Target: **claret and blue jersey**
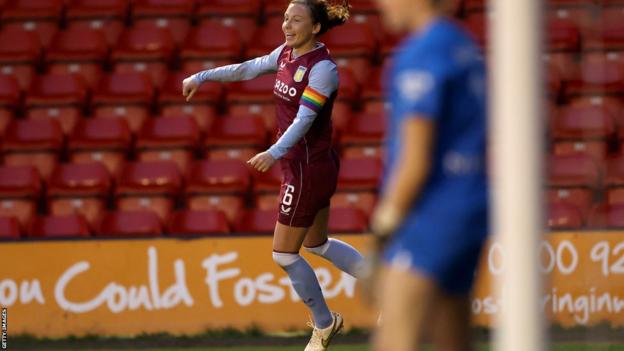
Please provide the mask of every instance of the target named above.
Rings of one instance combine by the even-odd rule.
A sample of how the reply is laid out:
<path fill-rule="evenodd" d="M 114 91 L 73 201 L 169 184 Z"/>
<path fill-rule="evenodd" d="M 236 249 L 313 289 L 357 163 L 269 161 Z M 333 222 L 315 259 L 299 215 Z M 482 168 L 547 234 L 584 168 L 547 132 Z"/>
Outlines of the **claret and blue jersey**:
<path fill-rule="evenodd" d="M 423 118 L 431 120 L 434 125 L 433 151 L 432 164 L 429 176 L 404 223 L 396 234 L 396 239 L 387 256 L 389 260 L 409 257 L 410 264 L 431 275 L 450 291 L 464 291 L 472 282 L 458 277 L 458 268 L 443 262 L 457 256 L 457 260 L 475 260 L 487 232 L 487 222 L 488 192 L 486 174 L 486 79 L 481 52 L 465 32 L 450 20 L 437 18 L 421 31 L 412 35 L 404 41 L 395 56 L 388 75 L 388 97 L 390 104 L 389 128 L 387 138 L 388 157 L 384 179 L 397 161 L 400 150 L 401 124 L 407 118 Z"/>

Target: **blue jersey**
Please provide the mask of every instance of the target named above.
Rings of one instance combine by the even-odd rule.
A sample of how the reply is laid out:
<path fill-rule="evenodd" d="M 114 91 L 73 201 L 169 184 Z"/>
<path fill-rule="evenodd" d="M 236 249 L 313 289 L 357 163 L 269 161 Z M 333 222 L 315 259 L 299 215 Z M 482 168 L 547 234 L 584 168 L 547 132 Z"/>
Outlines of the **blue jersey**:
<path fill-rule="evenodd" d="M 388 152 L 384 184 L 399 156 L 401 148 L 401 126 L 406 118 L 421 118 L 431 120 L 434 132 L 430 173 L 404 221 L 395 234 L 395 238 L 385 254 L 388 261 L 407 261 L 412 266 L 436 279 L 447 291 L 466 292 L 472 284 L 472 276 L 480 250 L 487 233 L 488 192 L 486 176 L 486 80 L 484 66 L 480 50 L 463 30 L 448 19 L 437 18 L 421 31 L 412 35 L 403 42 L 395 55 L 388 75 L 387 90 L 390 105 L 389 126 L 386 144 Z"/>
<path fill-rule="evenodd" d="M 387 172 L 395 163 L 400 151 L 400 131 L 402 120 L 415 116 L 432 120 L 435 132 L 431 172 L 411 212 L 438 212 L 446 209 L 453 211 L 476 206 L 485 206 L 487 201 L 485 162 L 486 138 L 486 118 L 485 75 L 482 57 L 479 50 L 463 30 L 449 20 L 437 19 L 421 32 L 413 35 L 404 41 L 394 59 L 389 76 L 390 125 L 387 142 L 388 152 Z"/>

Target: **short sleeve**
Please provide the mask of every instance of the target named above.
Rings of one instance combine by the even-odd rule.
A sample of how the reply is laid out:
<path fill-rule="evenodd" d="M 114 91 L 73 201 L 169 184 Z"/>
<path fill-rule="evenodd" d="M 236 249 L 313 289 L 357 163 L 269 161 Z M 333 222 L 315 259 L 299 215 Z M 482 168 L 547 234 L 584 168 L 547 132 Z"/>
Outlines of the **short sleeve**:
<path fill-rule="evenodd" d="M 398 66 L 393 79 L 396 106 L 401 115 L 418 115 L 424 118 L 435 119 L 439 116 L 444 96 L 444 91 L 446 84 L 446 77 L 441 66 L 432 62 L 423 62 L 416 64 Z"/>

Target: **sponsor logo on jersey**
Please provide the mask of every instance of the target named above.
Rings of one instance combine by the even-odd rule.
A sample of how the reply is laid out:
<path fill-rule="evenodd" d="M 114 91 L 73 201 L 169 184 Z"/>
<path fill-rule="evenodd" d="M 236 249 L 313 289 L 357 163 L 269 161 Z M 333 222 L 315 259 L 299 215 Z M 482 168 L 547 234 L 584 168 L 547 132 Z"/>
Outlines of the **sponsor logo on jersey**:
<path fill-rule="evenodd" d="M 278 93 L 292 97 L 296 96 L 298 92 L 296 88 L 288 86 L 288 85 L 283 83 L 280 79 L 276 79 L 276 84 L 275 82 L 274 90 Z"/>
<path fill-rule="evenodd" d="M 299 66 L 293 77 L 293 80 L 296 82 L 300 82 L 303 80 L 307 67 L 303 66 Z"/>

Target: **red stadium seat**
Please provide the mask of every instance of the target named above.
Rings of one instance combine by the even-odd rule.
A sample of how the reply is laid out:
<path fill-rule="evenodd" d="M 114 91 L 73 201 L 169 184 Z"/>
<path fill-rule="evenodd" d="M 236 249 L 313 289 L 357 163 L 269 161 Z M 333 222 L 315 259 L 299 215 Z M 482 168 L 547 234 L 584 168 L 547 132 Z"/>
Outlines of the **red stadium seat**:
<path fill-rule="evenodd" d="M 384 159 L 385 155 L 385 151 L 383 146 L 379 145 L 356 145 L 354 146 L 341 146 L 341 154 L 343 159 Z"/>
<path fill-rule="evenodd" d="M 188 192 L 185 194 L 186 198 L 185 202 L 187 209 L 195 211 L 206 211 L 217 210 L 221 211 L 225 214 L 227 219 L 230 224 L 234 223 L 243 209 L 245 200 L 243 195 L 232 195 L 212 194 Z"/>
<path fill-rule="evenodd" d="M 580 68 L 578 64 L 570 53 L 563 53 L 550 53 L 542 55 L 545 66 L 545 71 L 549 80 L 556 78 L 557 82 L 548 82 L 551 86 L 556 84 L 556 92 L 552 87 L 548 90 L 556 96 L 557 96 L 562 85 L 565 89 L 565 85 L 570 81 L 579 79 L 580 75 Z"/>
<path fill-rule="evenodd" d="M 346 24 L 336 27 L 322 36 L 321 40 L 327 45 L 333 57 L 359 57 L 372 59 L 377 48 L 377 39 L 374 34 L 368 23 L 357 23 L 348 21 Z"/>
<path fill-rule="evenodd" d="M 66 14 L 67 20 L 106 18 L 115 18 L 124 21 L 126 20 L 128 10 L 129 0 L 70 0 L 67 6 Z"/>
<path fill-rule="evenodd" d="M 463 7 L 464 11 L 469 12 L 482 12 L 486 11 L 487 5 L 487 1 L 485 0 L 464 0 L 463 3 Z"/>
<path fill-rule="evenodd" d="M 80 164 L 63 164 L 58 166 L 53 173 L 47 190 L 48 206 L 49 213 L 59 216 L 62 215 L 79 214 L 83 216 L 89 223 L 94 224 L 100 213 L 104 212 L 107 206 L 108 199 L 110 195 L 112 183 L 111 176 L 103 164 L 99 163 L 84 163 Z"/>
<path fill-rule="evenodd" d="M 158 214 L 161 220 L 165 221 L 173 209 L 177 197 L 181 189 L 182 181 L 182 177 L 176 165 L 173 161 L 154 161 L 150 162 L 134 162 L 127 165 L 118 178 L 115 194 L 117 208 L 123 210 L 141 210 L 148 209 L 153 211 Z"/>
<path fill-rule="evenodd" d="M 192 115 L 200 128 L 204 133 L 211 127 L 216 115 L 216 110 L 223 98 L 224 89 L 221 83 L 208 81 L 203 83 L 195 94 L 190 102 L 186 102 L 186 98 L 182 94 L 182 80 L 192 74 L 187 72 L 176 72 L 169 75 L 159 94 L 158 105 L 160 106 L 163 115 L 177 116 L 184 115 Z"/>
<path fill-rule="evenodd" d="M 334 137 L 340 137 L 349 127 L 350 129 L 350 124 L 353 118 L 353 112 L 352 106 L 350 103 L 343 101 L 335 101 L 334 104 L 332 114 L 332 125 L 334 133 Z M 337 143 L 337 140 L 334 138 L 334 142 Z"/>
<path fill-rule="evenodd" d="M 260 15 L 261 4 L 260 0 L 198 0 L 199 7 L 198 10 L 198 16 L 203 17 L 207 16 L 211 17 L 215 16 L 219 17 L 228 16 L 249 17 L 255 19 Z"/>
<path fill-rule="evenodd" d="M 122 163 L 123 163 L 130 148 L 132 137 L 127 123 L 125 119 L 115 118 L 96 118 L 92 119 L 82 119 L 76 127 L 69 139 L 68 145 L 68 149 L 72 162 L 81 163 L 101 162 L 106 167 L 110 174 L 115 175 L 119 172 Z"/>
<path fill-rule="evenodd" d="M 9 110 L 13 112 L 20 108 L 21 102 L 21 93 L 19 88 L 18 83 L 15 77 L 4 75 L 0 75 L 0 108 Z"/>
<path fill-rule="evenodd" d="M 548 21 L 546 36 L 547 36 L 547 49 L 550 51 L 575 51 L 579 50 L 581 37 L 578 26 L 573 20 L 556 17 L 551 17 Z"/>
<path fill-rule="evenodd" d="M 42 47 L 39 39 L 33 32 L 27 31 L 21 28 L 10 28 L 3 28 L 0 32 L 0 62 L 2 75 L 9 75 L 15 77 L 21 90 L 27 90 L 35 74 L 35 69 L 40 63 L 42 51 Z"/>
<path fill-rule="evenodd" d="M 208 22 L 217 24 L 232 28 L 237 30 L 239 36 L 243 47 L 249 46 L 254 32 L 256 28 L 256 18 L 247 16 L 225 16 L 213 15 L 215 16 L 201 17 L 199 24 L 200 26 Z"/>
<path fill-rule="evenodd" d="M 8 109 L 5 107 L 0 107 L 0 138 L 3 138 L 7 127 L 11 122 L 14 116 L 14 111 L 13 113 L 12 109 Z"/>
<path fill-rule="evenodd" d="M 379 159 L 343 159 L 341 163 L 338 180 L 338 187 L 339 191 L 352 190 L 373 190 L 378 188 L 381 176 L 382 166 Z"/>
<path fill-rule="evenodd" d="M 21 233 L 19 221 L 15 217 L 10 217 L 0 216 L 0 240 L 16 240 L 20 239 Z"/>
<path fill-rule="evenodd" d="M 111 58 L 116 72 L 145 72 L 149 74 L 154 84 L 159 87 L 163 82 L 168 72 L 168 66 L 172 62 L 175 46 L 171 32 L 168 28 L 148 23 L 138 23 L 133 27 L 126 29 L 122 34 L 120 38 L 119 43 L 112 51 Z"/>
<path fill-rule="evenodd" d="M 92 89 L 101 77 L 102 73 L 102 66 L 107 60 L 109 48 L 103 33 L 97 30 L 74 27 L 70 26 L 67 30 L 58 32 L 53 39 L 50 47 L 46 53 L 45 59 L 48 67 L 48 71 L 52 73 L 71 73 L 81 75 Z"/>
<path fill-rule="evenodd" d="M 362 99 L 365 101 L 379 101 L 384 99 L 383 87 L 385 83 L 384 80 L 385 78 L 383 73 L 387 66 L 390 60 L 386 61 L 383 66 L 373 67 L 368 73 L 365 81 L 359 81 L 363 88 L 362 91 Z"/>
<path fill-rule="evenodd" d="M 361 210 L 368 216 L 371 214 L 375 206 L 377 197 L 375 193 L 376 192 L 367 191 L 356 192 L 338 192 L 333 195 L 331 199 L 331 208 L 357 208 Z"/>
<path fill-rule="evenodd" d="M 168 226 L 167 230 L 170 235 L 180 236 L 191 235 L 230 234 L 230 229 L 225 215 L 222 211 L 216 210 L 210 210 L 208 211 L 180 211 L 173 214 Z"/>
<path fill-rule="evenodd" d="M 380 144 L 383 140 L 386 130 L 386 118 L 381 114 L 362 113 L 351 119 L 350 127 L 346 129 L 341 139 L 341 143 L 343 146 L 352 145 Z"/>
<path fill-rule="evenodd" d="M 266 74 L 251 80 L 249 80 L 231 83 L 228 85 L 227 104 L 247 104 L 256 103 L 260 104 L 267 103 L 272 103 L 274 98 L 273 91 L 275 84 L 275 74 Z"/>
<path fill-rule="evenodd" d="M 249 115 L 247 116 L 227 116 L 217 119 L 207 135 L 204 144 L 211 148 L 238 147 L 249 147 L 260 148 L 265 146 L 267 141 L 267 132 L 265 129 L 261 116 Z"/>
<path fill-rule="evenodd" d="M 338 72 L 340 79 L 340 85 L 339 85 L 337 101 L 340 101 L 352 104 L 354 104 L 358 101 L 360 94 L 360 87 L 358 82 L 353 73 L 349 68 L 345 67 L 338 67 Z"/>
<path fill-rule="evenodd" d="M 49 20 L 57 21 L 60 19 L 63 8 L 63 0 L 15 0 L 9 2 L 4 6 L 2 16 L 3 21 L 26 21 Z"/>
<path fill-rule="evenodd" d="M 206 154 L 206 158 L 213 160 L 236 160 L 246 162 L 258 153 L 261 152 L 261 148 L 256 147 L 252 147 L 230 146 L 232 147 L 212 148 L 207 150 Z"/>
<path fill-rule="evenodd" d="M 280 195 L 277 191 L 272 193 L 267 193 L 254 195 L 254 208 L 262 210 L 268 210 L 272 209 L 275 210 L 279 205 L 281 201 Z"/>
<path fill-rule="evenodd" d="M 377 5 L 374 1 L 370 0 L 352 0 L 348 2 L 351 7 L 351 11 L 355 14 L 366 13 L 377 13 L 378 9 Z"/>
<path fill-rule="evenodd" d="M 567 203 L 576 206 L 584 217 L 588 215 L 593 203 L 594 194 L 591 190 L 584 188 L 551 188 L 546 190 L 548 203 Z"/>
<path fill-rule="evenodd" d="M 174 160 L 182 173 L 185 172 L 198 148 L 200 140 L 200 132 L 196 122 L 191 116 L 180 116 L 176 117 L 162 117 L 150 119 L 143 127 L 137 139 L 135 150 L 140 161 Z"/>
<path fill-rule="evenodd" d="M 280 0 L 264 0 L 263 4 L 265 5 L 263 10 L 264 16 L 268 17 L 270 21 L 271 20 L 276 17 L 281 20 L 286 9 L 288 5 L 288 3 L 284 1 Z"/>
<path fill-rule="evenodd" d="M 74 107 L 48 107 L 46 108 L 31 108 L 26 111 L 26 118 L 31 120 L 44 119 L 53 119 L 58 120 L 62 131 L 65 136 L 70 135 L 78 122 L 84 117 L 81 109 Z"/>
<path fill-rule="evenodd" d="M 368 219 L 365 213 L 357 208 L 350 207 L 346 208 L 331 208 L 329 218 L 329 232 L 334 233 L 360 233 L 368 231 Z"/>
<path fill-rule="evenodd" d="M 236 116 L 241 116 L 256 115 L 261 116 L 266 130 L 271 134 L 271 138 L 273 138 L 277 135 L 278 129 L 277 131 L 276 109 L 274 103 L 264 102 L 266 103 L 241 103 L 226 105 L 227 115 L 235 117 Z M 337 109 L 334 107 L 334 117 Z"/>
<path fill-rule="evenodd" d="M 608 188 L 606 191 L 606 203 L 610 205 L 619 204 L 624 204 L 624 187 L 617 187 L 613 188 Z"/>
<path fill-rule="evenodd" d="M 259 172 L 253 169 L 251 174 L 253 178 L 253 191 L 255 194 L 274 193 L 279 193 L 281 184 L 283 180 L 283 175 L 281 167 L 277 165 L 266 172 Z"/>
<path fill-rule="evenodd" d="M 277 219 L 277 213 L 276 209 L 266 210 L 250 209 L 252 210 L 246 210 L 242 212 L 234 224 L 234 232 L 242 234 L 268 234 L 273 233 Z"/>
<path fill-rule="evenodd" d="M 149 116 L 152 105 L 154 101 L 155 91 L 150 79 L 145 73 L 133 72 L 135 73 L 113 73 L 104 77 L 100 82 L 93 95 L 92 102 L 96 117 L 105 116 L 122 116 L 128 120 L 131 131 L 135 132 L 139 131 L 145 119 Z"/>
<path fill-rule="evenodd" d="M 188 197 L 194 194 L 237 194 L 244 195 L 249 191 L 251 184 L 251 175 L 249 167 L 243 162 L 236 160 L 203 160 L 195 163 L 188 175 L 185 192 Z"/>
<path fill-rule="evenodd" d="M 611 187 L 620 186 L 624 186 L 624 155 L 618 155 L 618 156 L 611 158 L 606 162 L 605 169 L 604 185 Z"/>
<path fill-rule="evenodd" d="M 572 155 L 560 156 L 550 155 L 547 171 L 547 182 L 550 187 L 584 187 L 594 189 L 600 185 L 600 171 L 593 158 L 587 155 Z"/>
<path fill-rule="evenodd" d="M 47 239 L 60 238 L 77 238 L 79 237 L 86 238 L 90 237 L 90 230 L 87 222 L 83 216 L 78 214 L 71 214 L 69 215 L 55 215 L 35 218 L 30 228 L 28 235 L 29 238 L 43 238 Z"/>
<path fill-rule="evenodd" d="M 151 211 L 117 211 L 107 213 L 102 216 L 96 229 L 95 235 L 99 237 L 116 237 L 120 238 L 129 237 L 153 237 L 162 235 L 163 229 L 161 222 L 157 214 Z"/>
<path fill-rule="evenodd" d="M 68 20 L 68 29 L 76 30 L 95 31 L 102 33 L 108 46 L 112 47 L 118 44 L 119 38 L 124 29 L 124 20 L 117 17 L 97 17 L 93 18 L 77 18 Z"/>
<path fill-rule="evenodd" d="M 248 58 L 253 58 L 267 55 L 284 43 L 285 39 L 284 33 L 282 31 L 281 27 L 283 20 L 282 16 L 271 18 L 262 26 L 256 28 L 251 41 L 246 51 L 245 56 Z"/>
<path fill-rule="evenodd" d="M 79 76 L 71 74 L 46 74 L 36 78 L 30 88 L 25 101 L 25 107 L 29 109 L 36 108 L 70 106 L 80 109 L 85 107 L 87 95 L 87 87 L 84 80 Z"/>
<path fill-rule="evenodd" d="M 592 0 L 548 0 L 548 4 L 552 6 L 565 7 L 563 6 L 574 7 L 581 7 L 585 6 L 592 5 Z"/>
<path fill-rule="evenodd" d="M 195 9 L 195 0 L 133 0 L 133 4 L 132 9 L 134 18 L 141 17 L 186 17 L 193 13 Z"/>
<path fill-rule="evenodd" d="M 568 83 L 566 90 L 566 94 L 571 96 L 578 95 L 588 95 L 621 94 L 624 90 L 624 57 L 618 53 L 612 52 L 610 53 L 592 53 L 584 55 L 581 62 L 581 74 L 578 80 L 574 80 Z"/>
<path fill-rule="evenodd" d="M 0 166 L 0 217 L 14 217 L 20 222 L 21 226 L 25 226 L 36 212 L 37 205 L 42 187 L 41 179 L 36 169 L 31 166 Z"/>
<path fill-rule="evenodd" d="M 150 23 L 158 27 L 167 28 L 170 30 L 172 37 L 176 44 L 181 44 L 184 40 L 189 30 L 191 22 L 191 17 L 195 10 L 195 0 L 138 0 L 133 2 L 132 12 L 133 19 L 135 24 Z"/>
<path fill-rule="evenodd" d="M 63 0 L 16 0 L 8 3 L 4 8 L 2 12 L 2 21 L 5 27 L 12 27 L 17 28 L 19 27 L 36 32 L 40 39 L 42 44 L 46 47 L 48 46 L 52 37 L 56 31 L 60 22 L 63 10 Z"/>
<path fill-rule="evenodd" d="M 614 51 L 624 49 L 624 25 L 621 20 L 622 16 L 624 16 L 624 6 L 620 8 L 612 8 L 603 10 L 599 18 L 595 20 L 587 31 L 583 45 L 583 50 L 595 50 Z"/>
<path fill-rule="evenodd" d="M 609 205 L 605 204 L 601 204 L 594 207 L 590 216 L 588 222 L 589 227 L 595 229 L 605 229 L 624 228 L 624 204 L 617 204 Z"/>
<path fill-rule="evenodd" d="M 242 48 L 240 36 L 237 30 L 231 27 L 225 26 L 219 23 L 205 22 L 191 31 L 187 37 L 180 53 L 180 58 L 183 63 L 189 61 L 222 60 L 227 60 L 236 61 L 240 60 L 242 52 Z"/>
<path fill-rule="evenodd" d="M 44 179 L 48 178 L 62 150 L 64 138 L 58 121 L 52 119 L 48 120 L 15 120 L 8 126 L 2 147 L 3 149 L 5 165 L 13 165 L 17 166 L 28 165 L 34 165 L 38 170 Z"/>
<path fill-rule="evenodd" d="M 555 142 L 553 145 L 553 155 L 565 155 L 582 154 L 591 156 L 598 163 L 603 163 L 607 156 L 608 152 L 608 142 L 602 141 L 571 140 L 573 141 L 565 141 Z"/>
<path fill-rule="evenodd" d="M 549 229 L 554 230 L 560 230 L 579 229 L 583 227 L 584 223 L 581 213 L 577 207 L 568 203 L 557 202 L 548 204 L 548 211 L 547 224 Z"/>
<path fill-rule="evenodd" d="M 372 76 L 373 72 L 372 71 L 370 60 L 368 58 L 358 57 L 339 57 L 334 60 L 336 64 L 339 68 L 345 68 L 349 70 L 353 75 L 358 85 L 365 87 L 369 85 L 374 88 L 374 83 L 371 81 L 378 78 Z"/>
<path fill-rule="evenodd" d="M 589 103 L 586 100 L 563 106 L 559 111 L 553 122 L 551 137 L 556 140 L 569 139 L 577 139 L 608 140 L 615 136 L 615 117 L 611 114 L 609 109 L 602 105 L 596 105 Z"/>
<path fill-rule="evenodd" d="M 38 41 L 43 48 L 48 48 L 54 36 L 58 30 L 57 24 L 53 22 L 41 21 L 33 22 L 27 21 L 29 22 L 6 22 L 3 26 L 3 30 L 10 31 L 27 31 L 33 33 L 37 37 Z"/>
<path fill-rule="evenodd" d="M 380 58 L 384 59 L 388 59 L 395 51 L 400 43 L 403 39 L 405 35 L 395 34 L 397 33 L 391 33 L 384 30 L 381 35 L 379 43 L 379 52 Z"/>

